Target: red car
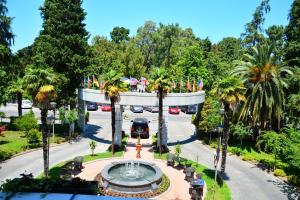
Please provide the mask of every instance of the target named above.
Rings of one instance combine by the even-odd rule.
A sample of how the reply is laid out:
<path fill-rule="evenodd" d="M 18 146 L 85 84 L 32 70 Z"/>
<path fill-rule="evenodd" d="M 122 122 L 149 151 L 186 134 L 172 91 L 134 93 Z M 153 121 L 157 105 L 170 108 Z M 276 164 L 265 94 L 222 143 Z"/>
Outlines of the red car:
<path fill-rule="evenodd" d="M 180 112 L 180 108 L 177 106 L 170 106 L 168 112 L 171 114 L 179 114 Z"/>
<path fill-rule="evenodd" d="M 107 104 L 103 104 L 101 107 L 101 111 L 111 111 L 111 106 Z"/>

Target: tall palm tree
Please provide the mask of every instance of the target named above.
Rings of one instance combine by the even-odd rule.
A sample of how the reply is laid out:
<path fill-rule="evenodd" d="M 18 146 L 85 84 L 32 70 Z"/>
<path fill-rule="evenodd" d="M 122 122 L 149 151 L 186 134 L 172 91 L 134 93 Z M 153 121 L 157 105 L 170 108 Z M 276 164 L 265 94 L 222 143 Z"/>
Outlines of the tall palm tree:
<path fill-rule="evenodd" d="M 242 81 L 247 87 L 247 99 L 240 114 L 240 119 L 245 119 L 250 114 L 253 119 L 253 125 L 260 123 L 261 129 L 267 129 L 267 124 L 274 129 L 280 129 L 280 121 L 283 117 L 284 97 L 284 93 L 283 88 L 287 88 L 288 84 L 284 81 L 284 77 L 288 74 L 292 74 L 292 71 L 288 67 L 280 65 L 273 53 L 273 46 L 262 45 L 258 45 L 252 48 L 251 54 L 245 54 L 245 61 L 238 61 L 235 69 L 233 70 L 232 75 L 241 77 Z"/>
<path fill-rule="evenodd" d="M 222 182 L 223 182 L 225 171 L 226 164 L 227 148 L 229 136 L 229 123 L 230 109 L 235 107 L 237 103 L 238 103 L 245 100 L 244 91 L 246 90 L 239 79 L 232 77 L 225 77 L 225 78 L 219 81 L 216 86 L 213 90 L 213 94 L 217 95 L 218 98 L 222 103 L 224 107 L 224 124 L 222 142 L 222 149 L 221 170 L 221 174 Z"/>
<path fill-rule="evenodd" d="M 22 99 L 24 91 L 22 82 L 23 82 L 21 78 L 17 77 L 19 78 L 17 78 L 11 82 L 10 86 L 8 88 L 9 93 L 12 95 L 16 95 L 17 99 L 18 107 L 18 116 L 22 116 Z"/>
<path fill-rule="evenodd" d="M 112 148 L 112 153 L 114 156 L 115 150 L 115 146 L 114 142 L 115 134 L 115 103 L 119 102 L 120 100 L 120 92 L 124 92 L 128 90 L 127 87 L 127 85 L 123 82 L 121 80 L 121 76 L 122 78 L 123 74 L 118 72 L 114 70 L 111 70 L 103 76 L 104 80 L 103 91 L 104 89 L 106 99 L 109 99 L 111 103 L 111 115 L 112 135 L 112 145 L 111 150 Z"/>
<path fill-rule="evenodd" d="M 159 140 L 157 144 L 159 149 L 160 155 L 161 157 L 162 151 L 162 137 L 163 117 L 163 99 L 171 88 L 172 86 L 172 82 L 170 78 L 169 74 L 165 68 L 161 67 L 159 68 L 155 68 L 155 69 L 152 75 L 151 86 L 151 90 L 153 90 L 157 91 L 157 95 L 159 99 L 159 124 L 158 134 L 159 136 Z"/>
<path fill-rule="evenodd" d="M 57 97 L 56 92 L 53 85 L 45 85 L 40 87 L 36 96 L 35 95 L 35 100 L 36 100 L 41 110 L 42 133 L 43 152 L 44 168 L 44 174 L 47 178 L 48 177 L 49 163 L 49 152 L 48 145 L 49 145 L 47 140 L 48 136 L 48 132 L 47 119 L 47 113 L 50 106 L 50 101 Z"/>
<path fill-rule="evenodd" d="M 48 131 L 46 119 L 50 100 L 56 96 L 56 93 L 52 85 L 56 84 L 58 81 L 57 74 L 55 74 L 53 70 L 49 68 L 44 68 L 30 67 L 25 70 L 25 75 L 23 78 L 23 85 L 26 90 L 33 98 L 38 104 L 41 110 L 42 133 L 43 147 L 44 172 L 45 176 L 48 177 L 49 161 L 47 143 L 47 133 Z"/>

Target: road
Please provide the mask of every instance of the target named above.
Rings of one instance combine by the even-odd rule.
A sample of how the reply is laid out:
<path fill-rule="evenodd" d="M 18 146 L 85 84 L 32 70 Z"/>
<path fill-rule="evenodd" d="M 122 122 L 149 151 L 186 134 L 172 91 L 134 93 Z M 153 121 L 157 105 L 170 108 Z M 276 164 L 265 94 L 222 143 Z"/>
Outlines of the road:
<path fill-rule="evenodd" d="M 292 196 L 296 194 L 291 187 L 279 179 L 263 171 L 254 165 L 243 161 L 235 156 L 228 156 L 227 160 L 226 173 L 227 177 L 226 181 L 231 190 L 232 198 L 237 200 L 270 199 L 282 200 L 289 199 L 298 199 L 298 197 Z M 58 146 L 50 148 L 50 165 L 54 165 L 60 162 L 73 158 L 78 155 L 84 155 L 90 153 L 88 142 L 92 140 L 97 141 L 97 147 L 96 152 L 101 152 L 106 150 L 110 143 L 111 139 L 110 113 L 98 111 L 90 112 L 90 121 L 87 126 L 86 131 L 81 140 L 70 144 L 68 143 Z M 182 114 L 178 115 L 170 115 L 164 110 L 168 123 L 168 140 L 171 151 L 176 144 L 181 144 L 183 156 L 193 160 L 197 160 L 204 165 L 213 169 L 213 158 L 214 150 L 202 144 L 194 135 L 194 129 L 191 123 L 191 115 Z M 39 174 L 42 170 L 42 151 L 39 150 L 21 155 L 8 160 L 0 164 L 0 181 L 15 177 L 24 172 L 31 172 L 35 175 Z M 129 119 L 124 121 L 123 128 L 127 134 L 130 130 L 131 120 L 137 117 L 146 117 L 150 122 L 150 133 L 156 132 L 158 127 L 157 120 L 158 113 L 145 112 L 140 114 L 131 112 L 127 108 L 125 112 Z M 5 113 L 10 113 L 9 108 Z"/>

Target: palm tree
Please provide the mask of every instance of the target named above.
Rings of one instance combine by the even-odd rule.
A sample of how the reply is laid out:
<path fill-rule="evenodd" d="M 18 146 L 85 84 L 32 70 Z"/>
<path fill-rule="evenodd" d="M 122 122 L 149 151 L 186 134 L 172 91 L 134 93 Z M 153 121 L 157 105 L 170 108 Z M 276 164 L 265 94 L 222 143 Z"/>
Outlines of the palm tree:
<path fill-rule="evenodd" d="M 110 70 L 109 72 L 105 74 L 104 79 L 105 83 L 104 81 L 103 90 L 104 90 L 106 99 L 109 99 L 111 103 L 111 115 L 112 135 L 112 153 L 114 156 L 115 150 L 115 146 L 114 142 L 115 134 L 115 103 L 119 102 L 120 100 L 120 92 L 124 92 L 128 90 L 127 87 L 127 85 L 123 82 L 121 80 L 121 76 L 122 78 L 123 74 L 118 72 L 114 70 Z"/>
<path fill-rule="evenodd" d="M 11 82 L 10 86 L 8 88 L 9 93 L 12 95 L 16 95 L 17 99 L 18 107 L 18 116 L 22 116 L 22 98 L 24 91 L 22 82 L 23 82 L 21 78 L 17 77 L 19 78 L 17 78 Z"/>
<path fill-rule="evenodd" d="M 157 95 L 159 99 L 159 127 L 158 131 L 159 139 L 157 144 L 159 149 L 160 155 L 161 157 L 162 151 L 162 139 L 163 115 L 163 99 L 166 95 L 172 86 L 172 82 L 170 79 L 169 73 L 167 72 L 165 68 L 161 67 L 155 69 L 152 75 L 151 88 L 151 90 L 153 90 L 157 91 Z"/>
<path fill-rule="evenodd" d="M 268 122 L 271 128 L 280 129 L 280 121 L 283 117 L 284 97 L 284 93 L 283 88 L 287 88 L 288 84 L 284 80 L 283 75 L 292 74 L 292 72 L 288 67 L 279 65 L 273 53 L 273 46 L 259 45 L 256 47 L 252 47 L 251 54 L 245 54 L 245 61 L 238 61 L 237 66 L 231 74 L 242 78 L 242 82 L 247 86 L 247 99 L 240 114 L 240 119 L 245 119 L 250 114 L 253 119 L 253 125 L 260 123 L 261 129 L 265 130 Z"/>
<path fill-rule="evenodd" d="M 224 109 L 224 125 L 222 141 L 222 151 L 221 170 L 221 174 L 222 182 L 223 182 L 225 171 L 226 164 L 227 148 L 229 136 L 229 122 L 230 108 L 234 108 L 238 102 L 246 100 L 243 94 L 244 94 L 245 89 L 240 80 L 236 78 L 232 77 L 225 77 L 225 78 L 219 81 L 216 86 L 213 90 L 213 94 L 217 95 L 219 100 L 223 103 Z"/>
<path fill-rule="evenodd" d="M 54 72 L 52 68 L 44 68 L 31 66 L 25 69 L 25 75 L 23 78 L 23 85 L 29 95 L 30 94 L 33 98 L 34 101 L 36 94 L 37 94 L 40 87 L 44 85 L 52 85 L 57 82 L 59 81 L 58 75 L 55 73 Z"/>
<path fill-rule="evenodd" d="M 56 93 L 54 89 L 53 85 L 58 82 L 57 76 L 52 69 L 48 68 L 38 68 L 30 67 L 25 70 L 25 75 L 23 78 L 23 85 L 26 90 L 33 98 L 39 105 L 41 109 L 42 134 L 43 146 L 44 173 L 46 177 L 48 176 L 49 160 L 48 156 L 47 139 L 47 125 L 46 121 L 49 104 L 50 100 L 56 96 Z"/>
<path fill-rule="evenodd" d="M 49 162 L 48 144 L 47 140 L 48 136 L 47 117 L 47 113 L 50 106 L 50 101 L 55 98 L 57 97 L 54 87 L 55 86 L 49 85 L 45 85 L 40 87 L 36 96 L 35 95 L 35 100 L 36 100 L 41 110 L 42 133 L 43 152 L 44 168 L 44 174 L 47 178 L 48 176 Z"/>

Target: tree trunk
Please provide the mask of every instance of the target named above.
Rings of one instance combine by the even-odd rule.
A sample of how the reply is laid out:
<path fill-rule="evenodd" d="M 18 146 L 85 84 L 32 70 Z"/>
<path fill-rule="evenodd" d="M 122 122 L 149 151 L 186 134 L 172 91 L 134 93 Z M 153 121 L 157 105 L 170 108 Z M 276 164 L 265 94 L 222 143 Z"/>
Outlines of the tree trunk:
<path fill-rule="evenodd" d="M 161 156 L 162 152 L 162 136 L 163 132 L 162 134 L 163 124 L 163 92 L 162 88 L 159 88 L 159 114 L 158 118 L 159 116 L 159 131 L 158 129 L 159 140 L 158 144 L 160 156 Z"/>
<path fill-rule="evenodd" d="M 17 93 L 17 97 L 18 109 L 18 115 L 19 117 L 22 116 L 22 93 Z"/>
<path fill-rule="evenodd" d="M 49 164 L 49 160 L 48 151 L 49 151 L 48 146 L 48 140 L 47 142 L 48 134 L 47 119 L 47 109 L 42 108 L 41 113 L 42 131 L 42 143 L 43 155 L 44 169 L 44 173 L 45 177 L 48 177 Z"/>
<path fill-rule="evenodd" d="M 111 117 L 112 133 L 112 144 L 111 148 L 113 156 L 115 153 L 115 147 L 114 143 L 115 133 L 115 103 L 113 99 L 111 99 Z"/>
<path fill-rule="evenodd" d="M 228 103 L 223 102 L 224 106 L 224 128 L 222 140 L 222 154 L 221 167 L 221 171 L 220 176 L 221 174 L 221 179 L 222 185 L 225 175 L 226 160 L 227 152 L 227 148 L 229 136 L 229 112 L 230 108 Z"/>

